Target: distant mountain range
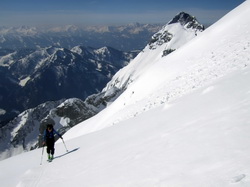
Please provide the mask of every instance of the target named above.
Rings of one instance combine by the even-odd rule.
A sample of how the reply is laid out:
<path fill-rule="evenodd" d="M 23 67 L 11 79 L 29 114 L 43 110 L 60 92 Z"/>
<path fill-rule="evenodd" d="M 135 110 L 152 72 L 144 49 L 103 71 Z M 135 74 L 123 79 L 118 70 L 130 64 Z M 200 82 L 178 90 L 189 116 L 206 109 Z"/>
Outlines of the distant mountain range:
<path fill-rule="evenodd" d="M 69 25 L 57 27 L 40 28 L 38 27 L 29 27 L 25 26 L 19 27 L 0 27 L 0 48 L 5 49 L 10 49 L 37 48 L 42 48 L 50 46 L 61 47 L 69 49 L 73 48 L 75 46 L 90 46 L 95 48 L 99 48 L 105 46 L 109 46 L 122 51 L 126 51 L 139 50 L 143 49 L 152 35 L 159 30 L 162 25 L 158 24 L 144 24 L 134 23 L 129 25 L 119 26 L 88 26 L 82 27 L 73 25 Z"/>
<path fill-rule="evenodd" d="M 12 117 L 25 110 L 36 106 L 47 101 L 53 101 L 75 97 L 82 99 L 86 99 L 87 96 L 101 91 L 106 84 L 117 71 L 129 63 L 139 52 L 123 52 L 110 47 L 103 47 L 98 49 L 80 46 L 77 46 L 69 50 L 65 48 L 51 47 L 36 49 L 28 49 L 10 50 L 0 49 L 1 56 L 0 61 L 0 70 L 1 74 L 0 85 L 1 93 L 0 91 L 1 110 L 4 115 L 0 115 L 0 119 L 2 122 Z"/>

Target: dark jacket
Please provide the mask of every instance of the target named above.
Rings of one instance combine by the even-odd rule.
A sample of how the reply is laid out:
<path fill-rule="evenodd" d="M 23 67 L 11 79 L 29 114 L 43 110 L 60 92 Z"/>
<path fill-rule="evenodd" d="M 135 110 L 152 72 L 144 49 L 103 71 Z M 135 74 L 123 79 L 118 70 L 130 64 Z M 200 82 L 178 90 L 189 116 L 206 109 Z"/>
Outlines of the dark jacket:
<path fill-rule="evenodd" d="M 55 130 L 53 128 L 51 132 L 50 132 L 46 129 L 44 132 L 44 141 L 50 140 L 54 140 L 54 138 L 55 134 L 59 136 L 61 139 L 62 136 Z"/>

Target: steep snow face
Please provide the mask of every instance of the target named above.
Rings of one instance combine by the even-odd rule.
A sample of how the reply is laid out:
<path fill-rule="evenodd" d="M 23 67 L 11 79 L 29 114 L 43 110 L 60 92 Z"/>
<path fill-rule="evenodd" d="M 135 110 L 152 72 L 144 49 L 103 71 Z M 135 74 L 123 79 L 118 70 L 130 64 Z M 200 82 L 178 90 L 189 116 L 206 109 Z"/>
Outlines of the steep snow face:
<path fill-rule="evenodd" d="M 59 141 L 56 145 L 55 160 L 51 163 L 46 163 L 45 154 L 40 166 L 42 149 L 36 150 L 7 159 L 0 162 L 0 168 L 6 172 L 0 172 L 1 186 L 38 186 L 94 186 L 187 186 L 198 187 L 203 186 L 207 187 L 222 186 L 250 186 L 249 156 L 250 128 L 250 119 L 249 115 L 250 105 L 250 70 L 249 66 L 213 82 L 177 100 L 167 103 L 128 120 L 123 121 L 118 124 L 100 131 L 69 140 L 64 137 L 69 153 L 65 149 L 64 144 Z"/>
<path fill-rule="evenodd" d="M 149 43 L 139 55 L 127 66 L 114 75 L 112 79 L 103 90 L 104 91 L 111 89 L 114 87 L 120 88 L 128 87 L 126 86 L 137 79 L 137 77 L 140 77 L 141 73 L 150 69 L 152 64 L 153 64 L 160 59 L 174 51 L 179 48 L 192 39 L 204 30 L 204 27 L 193 17 L 188 14 L 182 12 L 177 15 L 167 24 L 159 31 L 153 35 L 151 40 Z M 189 24 L 194 23 L 192 22 L 196 23 L 196 26 L 190 27 Z M 185 15 L 185 24 L 183 19 L 179 19 Z M 173 20 L 177 20 L 174 23 Z"/>
<path fill-rule="evenodd" d="M 42 150 L 37 150 L 15 157 L 0 162 L 0 168 L 8 168 L 9 172 L 0 172 L 0 178 L 3 186 L 26 186 L 30 185 L 43 186 L 49 185 L 66 187 L 70 185 L 77 186 L 190 186 L 194 187 L 235 186 L 250 186 L 249 168 L 250 160 L 248 156 L 250 152 L 248 148 L 250 140 L 249 134 L 250 130 L 250 120 L 248 112 L 250 108 L 250 86 L 247 82 L 250 78 L 250 68 L 248 67 L 224 77 L 177 100 L 167 103 L 135 117 L 106 129 L 67 141 L 64 137 L 65 142 L 71 153 L 66 154 L 63 143 L 56 144 L 56 159 L 48 165 L 43 158 L 43 165 L 39 166 Z M 8 174 L 12 176 L 12 180 L 8 180 Z M 27 164 L 18 164 L 20 160 Z M 15 170 L 9 168 L 14 165 Z"/>
<path fill-rule="evenodd" d="M 250 10 L 248 0 L 245 6 L 240 6 L 238 9 L 231 12 L 215 24 L 187 44 L 171 54 L 165 57 L 161 57 L 161 51 L 164 49 L 163 44 L 154 50 L 150 50 L 147 45 L 144 51 L 137 56 L 130 64 L 117 73 L 105 89 L 114 86 L 120 87 L 127 83 L 128 89 L 105 110 L 95 117 L 79 125 L 68 134 L 69 138 L 105 128 L 124 120 L 133 117 L 150 109 L 176 99 L 210 83 L 211 82 L 232 72 L 249 66 L 250 60 L 249 52 L 250 50 L 250 36 L 249 32 L 250 26 L 249 22 L 246 18 Z"/>

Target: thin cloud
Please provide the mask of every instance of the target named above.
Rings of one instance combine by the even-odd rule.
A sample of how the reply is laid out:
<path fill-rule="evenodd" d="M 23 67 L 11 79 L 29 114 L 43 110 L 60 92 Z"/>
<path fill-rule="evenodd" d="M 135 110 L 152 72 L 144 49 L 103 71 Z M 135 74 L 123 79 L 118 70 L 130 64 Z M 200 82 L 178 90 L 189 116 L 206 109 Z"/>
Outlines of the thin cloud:
<path fill-rule="evenodd" d="M 4 25 L 9 26 L 10 24 L 15 25 L 49 25 L 53 24 L 57 25 L 74 24 L 85 24 L 89 25 L 102 24 L 124 24 L 133 22 L 146 23 L 166 23 L 181 11 L 184 11 L 196 17 L 201 23 L 205 24 L 209 24 L 213 23 L 219 19 L 229 11 L 225 10 L 211 10 L 193 9 L 188 10 L 180 10 L 158 11 L 150 11 L 142 13 L 97 13 L 85 11 L 70 11 L 60 10 L 52 11 L 20 12 L 2 11 L 0 15 L 0 25 Z M 9 16 L 1 16 L 2 15 L 7 15 Z"/>

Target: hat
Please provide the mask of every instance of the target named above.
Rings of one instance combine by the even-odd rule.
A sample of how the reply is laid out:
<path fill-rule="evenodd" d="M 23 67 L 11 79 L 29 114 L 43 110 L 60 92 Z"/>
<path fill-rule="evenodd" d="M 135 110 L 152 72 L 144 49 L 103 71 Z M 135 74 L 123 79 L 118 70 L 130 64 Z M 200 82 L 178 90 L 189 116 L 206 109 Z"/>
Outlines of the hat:
<path fill-rule="evenodd" d="M 53 128 L 53 125 L 51 124 L 47 124 L 47 128 Z"/>

